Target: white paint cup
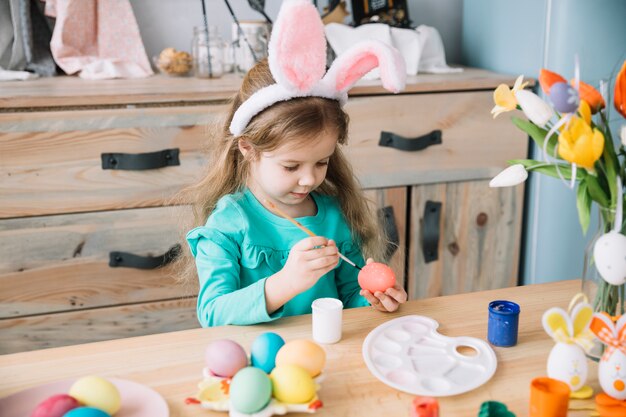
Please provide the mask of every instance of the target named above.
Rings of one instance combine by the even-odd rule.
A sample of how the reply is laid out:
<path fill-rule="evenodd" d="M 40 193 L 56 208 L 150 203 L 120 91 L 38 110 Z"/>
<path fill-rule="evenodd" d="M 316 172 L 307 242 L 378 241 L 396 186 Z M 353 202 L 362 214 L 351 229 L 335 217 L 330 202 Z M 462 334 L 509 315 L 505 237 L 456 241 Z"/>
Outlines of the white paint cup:
<path fill-rule="evenodd" d="M 316 342 L 324 344 L 332 344 L 337 342 L 341 339 L 342 333 L 342 318 L 343 304 L 340 300 L 333 298 L 320 298 L 313 301 L 312 306 L 312 332 L 313 338 Z"/>

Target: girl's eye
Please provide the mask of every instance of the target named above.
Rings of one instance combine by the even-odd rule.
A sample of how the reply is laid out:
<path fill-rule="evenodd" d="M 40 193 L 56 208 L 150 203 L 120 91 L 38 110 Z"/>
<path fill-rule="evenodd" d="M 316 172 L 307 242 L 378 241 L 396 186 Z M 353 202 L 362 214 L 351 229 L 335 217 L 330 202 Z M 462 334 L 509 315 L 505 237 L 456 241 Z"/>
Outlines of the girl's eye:
<path fill-rule="evenodd" d="M 296 166 L 283 166 L 283 168 L 287 171 L 292 172 L 297 170 L 298 169 L 298 165 L 294 165 Z"/>
<path fill-rule="evenodd" d="M 326 166 L 328 165 L 328 161 L 321 161 L 316 164 L 319 166 Z"/>

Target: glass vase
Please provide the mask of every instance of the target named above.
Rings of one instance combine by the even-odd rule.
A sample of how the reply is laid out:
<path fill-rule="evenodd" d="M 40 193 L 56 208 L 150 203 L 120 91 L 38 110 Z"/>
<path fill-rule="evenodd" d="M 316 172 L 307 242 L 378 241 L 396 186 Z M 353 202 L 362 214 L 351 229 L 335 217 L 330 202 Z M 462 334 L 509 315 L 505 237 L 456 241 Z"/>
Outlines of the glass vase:
<path fill-rule="evenodd" d="M 219 34 L 217 26 L 209 26 L 208 29 L 203 26 L 195 27 L 192 41 L 192 50 L 194 74 L 196 78 L 218 78 L 222 76 L 226 69 L 226 57 L 227 45 L 222 39 Z"/>
<path fill-rule="evenodd" d="M 602 277 L 595 266 L 594 258 L 593 254 L 596 241 L 604 234 L 612 230 L 615 219 L 615 211 L 607 208 L 599 207 L 598 212 L 599 217 L 598 224 L 598 229 L 588 244 L 585 250 L 582 280 L 582 291 L 588 298 L 595 312 L 603 312 L 607 313 L 611 316 L 618 316 L 624 313 L 625 303 L 624 299 L 625 295 L 625 285 L 618 286 L 607 283 Z M 594 347 L 587 352 L 587 356 L 593 360 L 598 361 L 602 355 L 604 345 L 596 338 L 594 338 Z M 626 231 L 626 223 L 623 223 L 620 232 L 623 233 Z"/>

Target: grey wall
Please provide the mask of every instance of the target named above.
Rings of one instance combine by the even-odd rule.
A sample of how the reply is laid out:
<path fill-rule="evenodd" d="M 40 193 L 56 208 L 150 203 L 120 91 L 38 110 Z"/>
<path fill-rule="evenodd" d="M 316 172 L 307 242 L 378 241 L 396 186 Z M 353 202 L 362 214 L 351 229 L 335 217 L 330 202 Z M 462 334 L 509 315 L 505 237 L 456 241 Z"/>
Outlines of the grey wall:
<path fill-rule="evenodd" d="M 139 26 L 143 41 L 149 57 L 156 56 L 163 48 L 170 47 L 190 52 L 193 27 L 203 25 L 201 0 L 130 0 Z M 462 0 L 409 0 L 409 15 L 415 26 L 425 24 L 437 28 L 442 35 L 448 63 L 459 63 L 461 59 L 461 40 Z M 209 24 L 219 26 L 224 40 L 230 41 L 232 19 L 223 0 L 205 0 Z M 263 20 L 262 16 L 250 8 L 246 0 L 229 0 L 238 20 Z M 266 0 L 265 12 L 274 20 L 282 0 Z M 318 4 L 321 8 L 328 3 L 324 0 L 319 0 Z"/>

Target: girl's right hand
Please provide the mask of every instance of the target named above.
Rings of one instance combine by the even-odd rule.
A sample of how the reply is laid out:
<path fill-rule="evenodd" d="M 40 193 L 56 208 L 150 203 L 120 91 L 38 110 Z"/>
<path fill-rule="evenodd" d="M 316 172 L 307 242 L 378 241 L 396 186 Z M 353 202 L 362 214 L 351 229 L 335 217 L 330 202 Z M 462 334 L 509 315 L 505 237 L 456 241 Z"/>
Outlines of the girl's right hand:
<path fill-rule="evenodd" d="M 309 289 L 316 284 L 319 279 L 338 265 L 339 259 L 337 246 L 334 241 L 321 236 L 316 236 L 303 239 L 293 246 L 289 254 L 286 264 L 280 272 L 281 277 L 281 281 L 288 285 L 295 294 L 301 293 Z"/>

